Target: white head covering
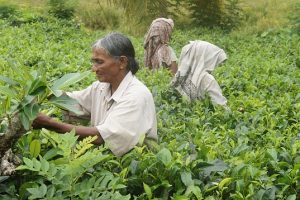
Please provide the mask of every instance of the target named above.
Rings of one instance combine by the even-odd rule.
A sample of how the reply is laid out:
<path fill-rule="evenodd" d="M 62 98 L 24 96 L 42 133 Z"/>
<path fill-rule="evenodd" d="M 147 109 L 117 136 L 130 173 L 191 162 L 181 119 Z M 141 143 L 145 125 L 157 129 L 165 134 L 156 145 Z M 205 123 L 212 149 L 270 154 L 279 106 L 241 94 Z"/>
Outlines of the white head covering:
<path fill-rule="evenodd" d="M 198 41 L 190 41 L 190 43 L 182 48 L 181 55 L 180 55 L 178 71 L 177 72 L 171 83 L 182 95 L 187 96 L 189 100 L 200 99 L 204 96 L 203 92 L 206 92 L 202 89 L 203 79 L 209 74 L 222 62 L 227 59 L 227 57 L 224 50 L 208 42 L 204 41 L 196 40 Z M 214 79 L 210 74 L 210 81 Z"/>

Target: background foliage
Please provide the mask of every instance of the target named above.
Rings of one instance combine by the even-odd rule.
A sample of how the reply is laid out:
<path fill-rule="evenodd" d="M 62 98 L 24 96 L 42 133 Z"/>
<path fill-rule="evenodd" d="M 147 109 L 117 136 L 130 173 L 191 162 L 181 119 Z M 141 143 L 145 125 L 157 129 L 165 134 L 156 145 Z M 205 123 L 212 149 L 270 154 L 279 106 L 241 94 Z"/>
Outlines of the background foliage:
<path fill-rule="evenodd" d="M 172 0 L 138 1 L 108 0 L 90 0 L 86 1 L 80 0 L 69 0 L 65 1 L 59 0 L 13 0 L 15 1 L 0 0 L 0 6 L 7 5 L 12 5 L 30 13 L 41 13 L 48 14 L 49 11 L 53 13 L 53 9 L 58 7 L 61 16 L 68 15 L 70 9 L 75 10 L 74 15 L 76 21 L 80 21 L 87 27 L 91 29 L 108 29 L 106 30 L 116 29 L 138 36 L 143 36 L 154 17 L 172 17 L 175 21 L 175 28 L 190 28 L 196 26 L 220 27 L 229 30 L 233 30 L 239 34 L 254 34 L 258 32 L 263 32 L 270 29 L 289 26 L 291 18 L 295 21 L 299 18 L 296 9 L 298 0 L 262 0 L 264 1 L 256 0 L 251 1 L 241 0 L 225 0 L 211 1 L 217 4 L 215 8 L 206 10 L 200 5 L 209 1 L 203 0 L 190 0 L 186 1 Z M 209 18 L 205 18 L 215 24 L 205 24 L 204 18 L 199 14 L 202 12 Z M 54 7 L 49 6 L 49 2 L 57 2 Z"/>
<path fill-rule="evenodd" d="M 300 51 L 300 39 L 292 23 L 272 29 L 259 29 L 254 33 L 246 28 L 242 31 L 226 32 L 222 30 L 197 27 L 183 30 L 176 28 L 172 37 L 171 45 L 178 55 L 185 44 L 190 40 L 200 39 L 216 44 L 225 50 L 229 58 L 223 66 L 216 69 L 214 75 L 220 84 L 224 94 L 228 99 L 231 112 L 225 112 L 221 108 L 213 106 L 208 99 L 204 101 L 191 103 L 180 97 L 169 85 L 171 78 L 169 71 L 162 69 L 154 73 L 149 71 L 143 67 L 143 35 L 130 37 L 134 44 L 141 69 L 137 75 L 153 93 L 157 110 L 159 142 L 152 150 L 145 146 L 139 146 L 121 158 L 116 158 L 104 147 L 91 146 L 92 137 L 78 143 L 73 133 L 62 135 L 47 131 L 30 131 L 19 140 L 14 150 L 23 159 L 23 164 L 13 177 L 0 176 L 0 198 L 7 199 L 149 199 L 297 199 L 300 192 L 300 151 L 299 133 L 300 127 L 300 73 L 299 69 Z M 90 69 L 90 45 L 111 30 L 90 31 L 76 20 L 59 20 L 53 17 L 24 11 L 14 10 L 10 16 L 0 19 L 0 74 L 15 79 L 24 78 L 24 69 L 31 71 L 37 70 L 49 82 L 72 72 L 83 72 Z M 95 76 L 90 76 L 65 90 L 83 89 L 95 80 Z M 262 8 L 257 7 L 245 10 L 253 16 L 260 12 L 252 12 L 256 9 L 265 10 L 265 21 L 274 10 Z M 62 118 L 61 111 L 52 107 L 43 110 L 58 119 Z M 4 95 L 0 94 L 0 115 L 5 114 L 3 109 Z M 297 12 L 288 14 L 297 17 Z M 6 86 L 2 80 L 0 86 Z M 35 1 L 41 5 L 43 1 Z"/>
<path fill-rule="evenodd" d="M 70 4 L 70 0 L 65 1 L 59 0 L 49 0 L 48 3 L 50 7 L 49 10 L 49 14 L 50 14 L 60 19 L 65 19 L 69 20 L 70 19 L 74 16 L 75 10 L 75 6 Z"/>

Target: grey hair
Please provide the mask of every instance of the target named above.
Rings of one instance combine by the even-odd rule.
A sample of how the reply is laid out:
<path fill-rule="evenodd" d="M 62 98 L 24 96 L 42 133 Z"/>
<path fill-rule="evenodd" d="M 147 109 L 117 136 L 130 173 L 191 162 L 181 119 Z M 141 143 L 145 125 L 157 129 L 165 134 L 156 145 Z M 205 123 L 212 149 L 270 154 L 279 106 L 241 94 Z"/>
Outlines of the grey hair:
<path fill-rule="evenodd" d="M 132 43 L 129 38 L 120 33 L 111 33 L 105 36 L 105 37 L 98 40 L 92 45 L 92 49 L 94 50 L 98 49 L 102 49 L 109 55 L 115 57 L 122 56 L 126 56 L 128 60 L 128 62 L 127 69 L 133 73 L 131 74 L 134 74 L 138 71 L 139 67 L 138 63 L 135 59 L 135 51 L 133 46 Z"/>

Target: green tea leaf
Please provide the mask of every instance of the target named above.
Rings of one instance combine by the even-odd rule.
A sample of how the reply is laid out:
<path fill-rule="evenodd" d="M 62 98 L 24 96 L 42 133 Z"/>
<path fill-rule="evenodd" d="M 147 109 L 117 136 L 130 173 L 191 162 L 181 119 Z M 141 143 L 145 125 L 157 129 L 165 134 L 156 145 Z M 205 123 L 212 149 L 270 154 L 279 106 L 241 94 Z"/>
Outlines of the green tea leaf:
<path fill-rule="evenodd" d="M 18 82 L 15 81 L 5 76 L 0 75 L 0 81 L 2 81 L 10 85 L 18 85 Z"/>
<path fill-rule="evenodd" d="M 218 185 L 220 190 L 221 189 L 222 190 L 224 186 L 230 184 L 232 180 L 232 178 L 227 178 L 223 179 Z"/>
<path fill-rule="evenodd" d="M 224 170 L 228 169 L 228 165 L 221 160 L 216 160 L 211 163 L 212 164 L 211 166 L 203 167 L 203 172 L 204 170 L 205 175 L 208 175 L 206 176 L 210 175 L 211 172 L 226 171 Z"/>
<path fill-rule="evenodd" d="M 202 193 L 200 188 L 198 186 L 194 185 L 190 185 L 188 189 L 192 191 L 192 192 L 196 197 L 198 200 L 204 199 L 202 197 Z"/>
<path fill-rule="evenodd" d="M 37 117 L 39 110 L 40 106 L 38 104 L 32 103 L 27 105 L 23 108 L 24 112 L 31 122 L 33 120 Z"/>
<path fill-rule="evenodd" d="M 52 91 L 59 90 L 63 89 L 71 85 L 76 83 L 76 82 L 80 81 L 89 75 L 90 75 L 91 72 L 87 71 L 86 72 L 80 73 L 70 73 L 65 75 L 59 79 L 54 82 L 51 88 Z"/>
<path fill-rule="evenodd" d="M 34 171 L 40 171 L 41 167 L 41 163 L 35 158 L 32 159 L 32 160 Z"/>
<path fill-rule="evenodd" d="M 9 97 L 7 96 L 4 100 L 2 104 L 2 110 L 4 113 L 8 113 L 10 108 L 11 108 L 11 97 Z"/>
<path fill-rule="evenodd" d="M 22 184 L 19 189 L 20 193 L 20 199 L 26 199 L 26 194 L 28 197 L 28 193 L 27 189 L 30 188 L 37 187 L 38 185 L 37 183 L 31 182 L 26 182 Z"/>
<path fill-rule="evenodd" d="M 287 198 L 287 200 L 296 200 L 296 194 L 292 194 L 294 195 L 289 195 Z"/>
<path fill-rule="evenodd" d="M 185 186 L 187 187 L 194 184 L 194 181 L 193 183 L 191 172 L 181 172 L 180 175 L 181 175 L 181 179 Z"/>
<path fill-rule="evenodd" d="M 177 200 L 189 200 L 190 198 L 186 196 L 180 195 L 181 196 L 176 196 L 172 199 Z"/>
<path fill-rule="evenodd" d="M 25 113 L 24 112 L 20 112 L 20 120 L 25 130 L 29 130 L 31 124 L 29 119 Z"/>
<path fill-rule="evenodd" d="M 33 163 L 29 158 L 23 157 L 23 160 L 25 164 L 28 168 L 33 168 Z"/>
<path fill-rule="evenodd" d="M 158 152 L 157 155 L 157 159 L 161 161 L 165 166 L 167 166 L 171 163 L 172 159 L 172 157 L 171 153 L 168 149 L 164 148 Z"/>
<path fill-rule="evenodd" d="M 30 199 L 38 199 L 42 198 L 46 195 L 47 191 L 47 186 L 45 184 L 41 184 L 41 186 L 40 187 L 32 188 L 28 188 L 27 191 L 31 194 Z"/>
<path fill-rule="evenodd" d="M 49 170 L 50 166 L 49 162 L 46 161 L 48 160 L 46 160 L 40 156 L 41 170 L 45 173 Z"/>
<path fill-rule="evenodd" d="M 271 159 L 272 157 L 272 160 L 277 161 L 277 151 L 276 150 L 272 148 L 273 149 L 267 149 L 267 156 L 268 154 Z"/>
<path fill-rule="evenodd" d="M 29 147 L 30 151 L 30 155 L 35 158 L 40 154 L 41 146 L 41 144 L 39 140 L 36 139 L 34 140 L 30 143 L 30 149 Z"/>
<path fill-rule="evenodd" d="M 184 194 L 187 196 L 190 196 L 191 193 L 195 195 L 197 199 L 200 199 L 198 200 L 202 199 L 202 193 L 199 187 L 194 185 L 189 185 L 186 190 Z"/>
<path fill-rule="evenodd" d="M 28 95 L 27 96 L 26 95 L 20 104 L 23 106 L 21 107 L 24 107 L 29 104 L 33 102 L 31 101 L 34 101 L 35 97 L 36 96 Z"/>
<path fill-rule="evenodd" d="M 37 95 L 43 92 L 47 88 L 46 83 L 42 81 L 42 80 L 38 78 L 39 79 L 36 79 L 32 82 L 28 91 L 28 94 L 31 95 Z"/>
<path fill-rule="evenodd" d="M 63 96 L 63 91 L 61 90 L 53 90 L 50 88 L 53 94 L 57 97 L 61 96 L 62 94 Z"/>
<path fill-rule="evenodd" d="M 16 96 L 16 91 L 10 88 L 8 87 L 10 86 L 0 86 L 0 93 L 5 95 L 11 98 L 15 98 Z"/>
<path fill-rule="evenodd" d="M 49 102 L 62 109 L 70 111 L 78 115 L 82 115 L 83 113 L 82 111 L 78 110 L 77 106 L 78 102 L 74 99 L 73 99 L 66 95 L 63 95 L 59 97 L 53 96 L 53 97 L 49 99 Z"/>
<path fill-rule="evenodd" d="M 152 199 L 152 192 L 150 187 L 145 183 L 143 183 L 143 186 L 145 191 L 147 195 L 148 200 L 149 199 Z"/>
<path fill-rule="evenodd" d="M 44 156 L 44 159 L 47 160 L 48 160 L 60 154 L 57 153 L 60 151 L 60 150 L 56 148 L 53 148 L 48 151 L 47 152 Z"/>

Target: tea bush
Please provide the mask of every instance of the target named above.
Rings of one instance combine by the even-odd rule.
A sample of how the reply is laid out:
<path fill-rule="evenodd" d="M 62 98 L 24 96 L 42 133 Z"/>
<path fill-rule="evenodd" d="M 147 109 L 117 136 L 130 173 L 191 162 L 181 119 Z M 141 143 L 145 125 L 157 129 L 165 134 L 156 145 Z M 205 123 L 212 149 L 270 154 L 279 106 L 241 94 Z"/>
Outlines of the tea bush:
<path fill-rule="evenodd" d="M 16 15 L 17 12 L 15 6 L 9 5 L 7 5 L 3 4 L 5 5 L 0 5 L 0 18 L 2 19 L 6 19 L 12 16 Z"/>
<path fill-rule="evenodd" d="M 300 147 L 299 137 L 300 123 L 300 73 L 297 63 L 300 54 L 299 49 L 300 43 L 299 36 L 291 33 L 290 29 L 271 30 L 267 32 L 245 36 L 226 34 L 220 30 L 196 28 L 189 30 L 175 30 L 171 43 L 178 55 L 185 44 L 190 40 L 206 40 L 223 48 L 228 55 L 226 63 L 215 70 L 214 74 L 228 100 L 231 111 L 226 111 L 211 104 L 208 99 L 190 103 L 168 86 L 172 76 L 168 70 L 162 69 L 155 72 L 148 71 L 142 64 L 143 56 L 142 37 L 131 37 L 142 69 L 136 74 L 148 87 L 154 96 L 158 121 L 159 143 L 151 149 L 146 146 L 138 146 L 121 158 L 114 157 L 104 146 L 96 147 L 91 145 L 89 140 L 77 142 L 73 133 L 61 135 L 43 130 L 39 131 L 30 131 L 19 140 L 13 150 L 22 157 L 23 162 L 16 174 L 10 177 L 0 176 L 0 198 L 6 199 L 156 199 L 296 199 L 299 193 Z M 24 75 L 23 67 L 28 71 L 35 70 L 44 75 L 49 82 L 67 73 L 88 71 L 90 67 L 91 46 L 94 41 L 107 33 L 100 31 L 87 31 L 77 24 L 64 22 L 50 18 L 46 21 L 39 21 L 11 26 L 7 20 L 0 20 L 0 67 L 1 75 L 17 80 Z M 95 80 L 94 75 L 65 90 L 72 90 L 85 88 Z M 44 112 L 54 113 L 55 117 L 62 118 L 59 110 L 49 107 Z M 0 92 L 1 105 L 0 116 L 4 116 L 4 94 Z M 6 86 L 2 80 L 0 86 Z"/>
<path fill-rule="evenodd" d="M 189 0 L 188 3 L 191 14 L 194 24 L 200 25 L 204 27 L 219 27 L 225 30 L 231 30 L 239 25 L 242 19 L 242 10 L 239 4 L 241 2 L 238 0 L 225 0 L 227 1 L 219 0 L 211 0 L 213 1 L 205 0 Z"/>

